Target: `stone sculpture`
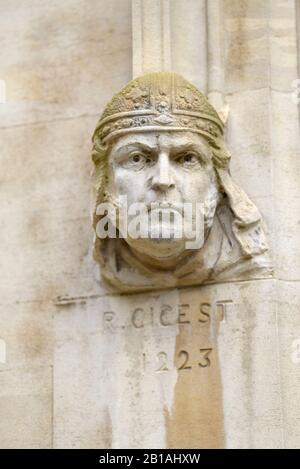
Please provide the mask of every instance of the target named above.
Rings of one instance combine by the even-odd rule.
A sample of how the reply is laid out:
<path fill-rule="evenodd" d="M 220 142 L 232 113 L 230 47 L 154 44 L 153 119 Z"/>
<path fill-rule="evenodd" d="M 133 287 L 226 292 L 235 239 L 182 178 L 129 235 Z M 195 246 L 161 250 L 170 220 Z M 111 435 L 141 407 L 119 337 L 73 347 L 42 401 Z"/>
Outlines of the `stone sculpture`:
<path fill-rule="evenodd" d="M 241 188 L 233 181 L 229 170 L 230 154 L 226 147 L 224 139 L 224 125 L 219 115 L 201 92 L 181 76 L 170 72 L 147 74 L 128 83 L 111 101 L 105 109 L 94 132 L 92 157 L 95 165 L 94 171 L 96 200 L 93 222 L 96 233 L 94 245 L 95 258 L 100 265 L 103 277 L 119 291 L 130 292 L 200 284 L 233 279 L 245 279 L 271 275 L 270 262 L 266 252 L 268 248 L 263 229 L 260 213 Z M 146 210 L 140 214 L 139 221 L 148 223 L 147 236 L 132 236 L 123 233 L 119 215 L 126 195 L 127 210 L 134 203 L 144 204 Z M 185 203 L 195 207 L 198 202 L 202 208 L 202 240 L 196 249 L 190 245 L 184 231 L 176 230 L 181 221 L 190 223 L 190 229 L 195 231 L 195 216 L 188 218 L 182 208 Z M 108 202 L 116 209 L 116 217 L 111 221 L 116 228 L 117 237 L 98 237 L 97 226 L 105 216 L 97 207 Z M 172 214 L 169 236 L 163 236 L 156 225 L 164 222 L 161 216 L 149 218 L 155 212 Z"/>

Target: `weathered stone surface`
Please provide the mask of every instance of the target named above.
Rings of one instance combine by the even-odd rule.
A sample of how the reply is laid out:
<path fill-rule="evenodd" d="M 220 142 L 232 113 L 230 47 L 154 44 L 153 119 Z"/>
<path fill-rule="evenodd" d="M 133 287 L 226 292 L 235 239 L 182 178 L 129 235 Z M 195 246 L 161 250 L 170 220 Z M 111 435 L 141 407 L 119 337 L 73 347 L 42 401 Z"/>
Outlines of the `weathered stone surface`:
<path fill-rule="evenodd" d="M 2 33 L 0 41 L 1 74 L 0 79 L 6 81 L 7 99 L 5 106 L 0 105 L 0 127 L 23 123 L 61 119 L 89 114 L 97 115 L 105 103 L 107 94 L 115 92 L 131 75 L 131 55 L 130 0 L 97 1 L 67 0 L 63 4 L 57 0 L 51 2 L 34 0 L 29 6 L 26 0 L 11 2 L 2 7 L 0 24 Z"/>
<path fill-rule="evenodd" d="M 282 91 L 291 91 L 291 81 L 286 78 L 292 75 L 292 81 L 298 77 L 297 66 L 297 39 L 295 35 L 295 2 L 284 2 L 276 1 L 269 4 L 254 0 L 244 1 L 224 1 L 224 20 L 225 34 L 227 46 L 226 51 L 225 74 L 227 92 L 231 93 L 244 90 L 260 89 L 270 85 L 274 89 Z M 272 70 L 270 75 L 270 66 Z"/>
<path fill-rule="evenodd" d="M 41 300 L 51 300 L 57 297 L 76 296 L 101 292 L 97 270 L 92 259 L 92 230 L 90 226 L 90 176 L 91 168 L 89 157 L 91 147 L 90 134 L 95 122 L 93 116 L 68 121 L 38 124 L 6 129 L 1 130 L 4 170 L 0 191 L 2 195 L 0 200 L 3 228 L 0 233 L 1 244 L 6 247 L 6 254 L 1 263 L 6 273 L 1 282 L 1 302 Z M 66 151 L 66 134 L 69 140 L 68 151 Z M 14 159 L 13 167 L 8 163 Z"/>
<path fill-rule="evenodd" d="M 300 279 L 300 245 L 299 240 L 300 218 L 300 203 L 299 190 L 300 168 L 300 142 L 299 127 L 297 103 L 293 100 L 292 93 L 284 93 L 273 91 L 270 96 L 272 107 L 272 132 L 270 137 L 272 144 L 271 151 L 273 162 L 273 183 L 274 197 L 272 226 L 277 246 L 275 257 L 278 278 L 282 279 L 295 281 Z M 287 119 L 283 116 L 288 115 Z"/>
<path fill-rule="evenodd" d="M 24 368 L 33 368 L 51 366 L 53 361 L 53 305 L 46 301 L 35 301 L 17 301 L 13 303 L 1 303 L 0 328 L 0 338 L 5 341 L 6 351 L 6 356 L 4 361 L 0 362 L 0 372 L 11 370 L 20 370 Z"/>
<path fill-rule="evenodd" d="M 265 181 L 270 180 L 272 176 L 272 157 L 270 154 L 270 133 L 268 109 L 268 91 L 266 87 L 263 89 L 239 92 L 227 97 L 230 110 L 227 126 L 226 139 L 229 150 L 232 154 L 231 167 L 233 177 L 238 178 L 241 185 L 250 197 L 261 197 L 267 200 L 272 196 L 272 188 L 270 184 L 261 184 L 261 179 L 257 177 L 259 175 Z M 256 124 L 260 121 L 260 125 Z"/>
<path fill-rule="evenodd" d="M 10 2 L 1 8 L 1 68 L 0 79 L 6 82 L 6 103 L 0 103 L 1 172 L 0 197 L 1 224 L 0 237 L 1 248 L 0 321 L 0 359 L 1 401 L 0 446 L 11 448 L 52 447 L 53 414 L 52 372 L 53 348 L 52 320 L 56 302 L 65 304 L 72 298 L 101 293 L 98 270 L 92 259 L 92 231 L 90 225 L 90 135 L 107 94 L 114 93 L 131 75 L 131 62 L 130 2 L 123 1 L 101 2 L 83 2 L 79 0 L 75 2 L 28 2 Z"/>
<path fill-rule="evenodd" d="M 0 372 L 0 446 L 2 449 L 29 448 L 39 449 L 52 447 L 52 367 L 21 367 Z"/>
<path fill-rule="evenodd" d="M 76 302 L 64 309 L 62 305 L 55 317 L 56 346 L 54 366 L 54 392 L 56 396 L 54 410 L 56 447 L 170 447 L 282 447 L 282 434 L 280 380 L 278 359 L 278 328 L 274 295 L 275 281 L 266 280 L 169 291 L 156 293 L 88 300 L 83 304 Z"/>
<path fill-rule="evenodd" d="M 299 77 L 299 2 L 276 0 L 269 2 L 254 0 L 159 0 L 144 2 L 147 23 L 139 23 L 128 0 L 98 0 L 34 1 L 15 0 L 1 4 L 0 33 L 1 80 L 6 80 L 7 104 L 0 103 L 1 172 L 0 177 L 1 246 L 0 323 L 0 448 L 178 447 L 291 448 L 299 446 L 300 397 L 299 244 L 299 108 L 292 83 Z M 90 135 L 107 100 L 131 78 L 132 56 L 140 60 L 142 54 L 156 70 L 151 28 L 158 33 L 154 43 L 165 68 L 181 73 L 208 94 L 216 108 L 225 100 L 230 106 L 226 141 L 233 156 L 230 171 L 261 212 L 275 265 L 274 279 L 227 283 L 140 295 L 110 296 L 100 281 L 97 267 L 92 258 L 92 234 L 90 214 Z M 210 367 L 198 366 L 204 355 L 199 349 L 212 348 Z M 147 51 L 138 37 L 131 44 L 131 34 L 144 34 L 148 26 Z M 142 64 L 134 60 L 135 67 L 142 70 Z"/>
<path fill-rule="evenodd" d="M 279 354 L 278 356 L 281 376 L 281 390 L 282 412 L 283 425 L 282 430 L 285 448 L 299 448 L 300 429 L 299 425 L 300 417 L 300 324 L 299 316 L 300 300 L 300 289 L 299 281 L 290 282 L 284 281 L 277 281 L 277 297 L 276 304 L 277 308 L 278 328 Z"/>

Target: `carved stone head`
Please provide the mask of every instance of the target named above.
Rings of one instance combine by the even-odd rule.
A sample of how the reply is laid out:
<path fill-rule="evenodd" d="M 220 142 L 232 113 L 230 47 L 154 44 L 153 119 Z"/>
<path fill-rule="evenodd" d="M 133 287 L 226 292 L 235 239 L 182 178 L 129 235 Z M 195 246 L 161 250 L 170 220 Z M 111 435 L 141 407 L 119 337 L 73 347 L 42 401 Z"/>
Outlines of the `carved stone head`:
<path fill-rule="evenodd" d="M 94 213 L 94 225 L 96 232 L 94 251 L 96 260 L 100 263 L 103 276 L 120 291 L 135 291 L 207 283 L 218 279 L 247 278 L 257 272 L 268 274 L 270 269 L 267 257 L 263 254 L 267 248 L 258 210 L 245 194 L 233 181 L 229 172 L 230 155 L 225 145 L 223 124 L 218 114 L 203 94 L 190 83 L 176 73 L 149 73 L 132 81 L 116 95 L 106 107 L 94 132 L 92 157 L 95 164 L 96 207 Z M 147 228 L 143 236 L 132 235 L 125 231 L 119 214 L 127 210 L 129 224 L 133 216 L 129 209 L 136 204 L 142 204 L 144 208 L 140 213 L 139 222 Z M 118 236 L 101 238 L 97 233 L 97 224 L 103 220 L 103 213 L 96 208 L 108 202 L 116 209 L 116 216 L 110 216 Z M 191 247 L 187 234 L 202 229 L 202 234 L 196 246 Z M 197 207 L 201 207 L 202 218 L 199 227 L 193 211 Z M 163 231 L 163 225 L 168 220 L 168 231 Z M 191 209 L 189 218 L 185 209 L 188 205 Z M 161 216 L 162 212 L 169 215 L 165 218 Z M 185 229 L 179 229 L 184 223 Z"/>

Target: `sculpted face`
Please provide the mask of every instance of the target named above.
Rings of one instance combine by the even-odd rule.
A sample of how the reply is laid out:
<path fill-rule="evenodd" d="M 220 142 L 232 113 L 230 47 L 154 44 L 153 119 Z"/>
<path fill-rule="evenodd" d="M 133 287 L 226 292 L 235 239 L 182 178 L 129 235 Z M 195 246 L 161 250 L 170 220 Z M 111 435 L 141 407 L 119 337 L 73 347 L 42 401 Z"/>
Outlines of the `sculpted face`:
<path fill-rule="evenodd" d="M 95 164 L 94 181 L 96 200 L 93 221 L 95 232 L 94 255 L 101 268 L 102 276 L 122 293 L 191 285 L 198 285 L 218 279 L 238 278 L 245 279 L 247 273 L 262 275 L 264 271 L 269 275 L 270 270 L 268 257 L 263 254 L 268 249 L 259 211 L 231 176 L 229 169 L 230 155 L 224 139 L 224 122 L 204 94 L 184 78 L 174 72 L 158 72 L 143 75 L 132 80 L 110 100 L 103 112 L 94 132 L 92 157 Z M 138 229 L 131 231 L 132 226 Z"/>
<path fill-rule="evenodd" d="M 127 196 L 127 207 L 136 202 L 146 204 L 148 211 L 143 216 L 147 217 L 149 229 L 149 237 L 134 239 L 127 237 L 126 241 L 134 249 L 151 257 L 159 259 L 177 256 L 186 249 L 186 240 L 184 233 L 180 238 L 173 236 L 166 238 L 156 236 L 157 230 L 157 222 L 161 225 L 164 221 L 160 219 L 151 219 L 151 212 L 156 209 L 152 203 L 156 203 L 159 208 L 174 214 L 171 226 L 171 232 L 176 233 L 176 227 L 185 213 L 177 209 L 187 202 L 195 207 L 197 202 L 203 204 L 204 208 L 205 235 L 211 226 L 219 197 L 217 181 L 212 161 L 212 151 L 205 138 L 196 133 L 183 131 L 163 132 L 154 131 L 141 133 L 135 132 L 119 137 L 112 142 L 107 153 L 108 157 L 109 176 L 108 189 L 111 200 L 117 200 L 119 196 Z M 191 220 L 191 229 L 195 230 L 195 220 Z"/>

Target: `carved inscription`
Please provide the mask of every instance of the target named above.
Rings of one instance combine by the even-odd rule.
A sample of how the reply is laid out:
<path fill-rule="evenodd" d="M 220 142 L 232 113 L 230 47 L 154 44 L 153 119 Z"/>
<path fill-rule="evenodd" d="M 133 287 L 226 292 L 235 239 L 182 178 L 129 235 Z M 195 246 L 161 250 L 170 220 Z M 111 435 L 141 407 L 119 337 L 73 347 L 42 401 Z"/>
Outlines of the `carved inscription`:
<path fill-rule="evenodd" d="M 180 359 L 182 357 L 183 357 L 183 361 L 181 365 L 178 367 L 178 371 L 179 370 L 191 369 L 192 367 L 188 364 L 189 362 L 189 353 L 187 351 L 183 350 L 181 350 L 178 355 Z"/>
<path fill-rule="evenodd" d="M 169 326 L 190 324 L 194 321 L 190 304 L 181 304 L 174 306 L 166 304 L 161 307 L 159 311 L 154 311 L 153 307 L 148 308 L 138 307 L 133 310 L 131 317 L 132 326 L 137 329 L 140 329 L 148 325 L 154 325 L 156 324 L 165 327 Z M 222 300 L 214 303 L 204 302 L 199 305 L 196 321 L 200 324 L 206 324 L 210 322 L 213 316 L 220 321 L 226 321 L 227 308 L 232 304 L 232 300 Z"/>
<path fill-rule="evenodd" d="M 206 368 L 211 366 L 211 355 L 213 351 L 213 348 L 209 347 L 207 348 L 199 348 L 198 353 L 194 354 L 186 350 L 179 350 L 174 364 L 173 356 L 169 356 L 167 352 L 163 351 L 159 351 L 156 355 L 147 357 L 147 354 L 143 353 L 143 368 L 145 372 L 151 369 L 157 373 L 166 372 L 172 370 L 175 365 L 176 370 L 180 372 L 185 371 L 189 371 L 197 369 Z"/>
<path fill-rule="evenodd" d="M 228 309 L 233 304 L 232 300 L 226 299 L 213 302 L 201 302 L 196 309 L 196 313 L 194 310 L 195 306 L 187 303 L 175 305 L 165 304 L 158 308 L 143 306 L 139 306 L 133 309 L 130 313 L 130 324 L 134 329 L 141 330 L 149 326 L 169 327 L 179 325 L 179 326 L 198 325 L 203 326 L 207 325 L 213 320 L 226 322 Z M 105 331 L 112 332 L 119 328 L 123 328 L 127 325 L 122 322 L 123 316 L 113 311 L 107 311 L 103 313 L 103 323 Z"/>
<path fill-rule="evenodd" d="M 183 346 L 176 353 L 175 358 L 173 352 L 162 344 L 158 350 L 142 351 L 141 360 L 141 366 L 144 373 L 167 373 L 175 369 L 177 372 L 186 374 L 208 369 L 214 364 L 214 350 L 210 342 L 211 325 L 221 322 L 225 323 L 233 303 L 230 299 L 211 301 L 202 301 L 195 305 L 195 303 L 165 304 L 157 306 L 147 304 L 137 305 L 125 313 L 108 310 L 103 313 L 103 328 L 108 334 L 115 333 L 123 329 L 132 330 L 132 338 L 137 334 L 142 334 L 148 329 L 151 334 L 159 330 L 168 337 L 167 328 L 176 328 L 174 333 L 185 336 L 182 342 Z M 198 349 L 191 345 L 196 342 L 187 340 L 186 334 L 197 334 Z"/>

